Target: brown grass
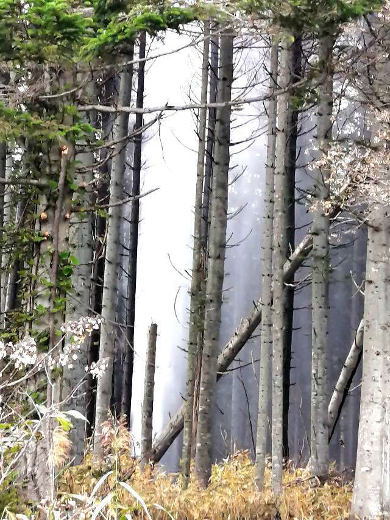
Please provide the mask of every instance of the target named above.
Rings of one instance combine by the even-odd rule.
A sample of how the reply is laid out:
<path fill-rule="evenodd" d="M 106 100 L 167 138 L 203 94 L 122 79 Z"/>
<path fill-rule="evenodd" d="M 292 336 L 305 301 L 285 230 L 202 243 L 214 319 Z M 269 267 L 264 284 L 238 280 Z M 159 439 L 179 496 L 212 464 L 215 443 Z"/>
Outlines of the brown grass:
<path fill-rule="evenodd" d="M 120 474 L 115 476 L 115 471 L 99 490 L 99 497 L 103 498 L 110 492 L 115 491 L 116 500 L 112 502 L 111 511 L 105 509 L 107 518 L 125 518 L 125 513 L 130 513 L 133 518 L 147 518 L 140 503 L 126 490 L 115 483 L 119 480 L 127 482 L 145 501 L 153 520 L 168 519 L 218 520 L 225 519 L 264 519 L 279 518 L 340 520 L 348 517 L 351 498 L 351 486 L 342 482 L 341 478 L 334 474 L 330 480 L 323 485 L 311 478 L 307 470 L 297 469 L 286 469 L 284 476 L 284 493 L 276 504 L 270 489 L 270 474 L 267 468 L 265 491 L 259 492 L 254 485 L 254 468 L 247 452 L 241 452 L 213 467 L 211 482 L 206 490 L 200 488 L 192 476 L 188 489 L 183 490 L 179 476 L 148 468 L 142 472 L 135 461 L 122 455 L 120 459 Z M 102 468 L 98 473 L 87 461 L 84 465 L 69 469 L 63 476 L 61 486 L 64 499 L 69 493 L 89 495 L 93 487 L 107 468 Z"/>

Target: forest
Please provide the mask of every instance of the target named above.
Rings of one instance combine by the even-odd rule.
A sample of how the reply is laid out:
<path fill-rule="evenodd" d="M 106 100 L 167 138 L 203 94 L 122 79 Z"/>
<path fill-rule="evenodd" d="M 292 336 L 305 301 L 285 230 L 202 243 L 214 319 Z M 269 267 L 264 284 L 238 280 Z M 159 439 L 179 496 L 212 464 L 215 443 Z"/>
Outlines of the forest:
<path fill-rule="evenodd" d="M 390 2 L 381 0 L 0 0 L 0 520 L 120 519 L 390 519 Z"/>

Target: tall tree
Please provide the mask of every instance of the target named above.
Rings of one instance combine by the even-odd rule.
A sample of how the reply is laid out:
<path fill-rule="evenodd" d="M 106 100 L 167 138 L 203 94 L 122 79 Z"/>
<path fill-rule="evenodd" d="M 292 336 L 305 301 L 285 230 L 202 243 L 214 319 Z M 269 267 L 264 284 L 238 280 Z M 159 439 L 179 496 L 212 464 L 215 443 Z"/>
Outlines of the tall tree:
<path fill-rule="evenodd" d="M 286 214 L 287 224 L 286 235 L 288 251 L 286 256 L 295 249 L 295 179 L 297 151 L 298 127 L 300 110 L 299 103 L 295 103 L 290 102 L 288 110 L 286 161 Z M 283 382 L 284 386 L 283 395 L 283 455 L 285 460 L 289 460 L 289 420 L 290 398 L 292 350 L 294 308 L 294 297 L 295 293 L 294 280 L 294 276 L 290 279 L 286 280 L 285 287 L 285 324 L 284 335 Z M 302 75 L 302 38 L 296 34 L 291 50 L 291 87 L 300 80 Z M 291 99 L 299 99 L 295 92 L 292 89 Z"/>
<path fill-rule="evenodd" d="M 369 222 L 365 290 L 364 321 L 363 371 L 357 459 L 352 507 L 353 518 L 387 518 L 390 514 L 390 465 L 389 419 L 390 411 L 390 359 L 388 351 L 390 340 L 389 310 L 390 302 L 390 206 L 388 200 L 372 206 Z M 384 183 L 388 189 L 390 179 L 388 169 L 385 174 Z"/>
<path fill-rule="evenodd" d="M 199 113 L 198 134 L 199 141 L 198 146 L 196 186 L 194 216 L 193 253 L 190 298 L 188 349 L 188 357 L 186 379 L 185 407 L 183 436 L 182 467 L 183 480 L 185 487 L 188 483 L 190 468 L 193 434 L 194 400 L 197 352 L 202 340 L 204 327 L 202 293 L 204 273 L 204 251 L 202 241 L 203 186 L 204 188 L 206 143 L 207 108 L 202 108 Z M 203 106 L 207 101 L 209 69 L 210 33 L 210 21 L 205 21 L 204 26 L 204 38 L 200 101 Z"/>
<path fill-rule="evenodd" d="M 271 392 L 272 342 L 272 253 L 273 231 L 274 181 L 276 133 L 277 98 L 272 95 L 268 107 L 268 140 L 267 149 L 266 182 L 264 197 L 263 220 L 262 256 L 261 291 L 262 316 L 259 385 L 259 394 L 257 428 L 256 455 L 256 483 L 259 488 L 263 487 L 268 442 L 270 438 L 271 410 Z M 270 91 L 271 95 L 277 88 L 278 50 L 279 43 L 277 39 L 271 47 L 270 70 Z"/>
<path fill-rule="evenodd" d="M 142 144 L 143 136 L 141 131 L 143 124 L 143 118 L 142 114 L 137 114 L 134 129 L 135 134 L 134 141 L 134 157 L 132 171 L 132 187 L 131 194 L 134 199 L 131 203 L 130 222 L 130 229 L 128 249 L 129 256 L 128 269 L 126 328 L 125 360 L 123 370 L 123 376 L 122 399 L 121 408 L 122 414 L 126 415 L 128 423 L 130 423 L 130 419 L 132 388 L 132 380 L 134 361 L 134 343 L 135 321 L 137 276 L 138 243 L 139 229 L 140 200 L 137 198 L 140 193 L 140 182 L 142 163 Z M 137 79 L 137 93 L 136 104 L 138 108 L 142 108 L 144 101 L 146 37 L 146 32 L 142 32 L 140 36 L 139 47 L 139 59 Z"/>
<path fill-rule="evenodd" d="M 106 419 L 110 406 L 112 390 L 113 359 L 114 351 L 114 340 L 116 333 L 116 304 L 118 296 L 118 273 L 120 240 L 119 232 L 121 213 L 121 205 L 123 182 L 125 166 L 125 149 L 124 140 L 128 134 L 128 125 L 129 113 L 122 112 L 118 115 L 115 125 L 114 135 L 116 144 L 114 157 L 112 163 L 110 186 L 110 206 L 108 212 L 107 233 L 105 255 L 104 284 L 102 299 L 102 316 L 103 322 L 101 330 L 99 354 L 99 359 L 107 361 L 107 368 L 102 376 L 98 381 L 96 397 L 96 408 L 94 442 L 94 452 L 97 457 L 101 455 L 101 445 L 100 440 L 103 423 Z M 129 106 L 131 98 L 132 82 L 132 65 L 127 65 L 121 74 L 120 79 L 119 106 Z M 130 61 L 133 57 L 131 52 Z"/>
<path fill-rule="evenodd" d="M 326 477 L 329 465 L 328 426 L 328 351 L 329 273 L 329 235 L 330 221 L 326 206 L 329 195 L 329 171 L 327 167 L 316 166 L 315 175 L 315 202 L 313 221 L 312 282 L 312 383 L 311 406 L 311 466 L 313 474 L 319 477 Z M 332 32 L 324 34 L 320 39 L 318 55 L 321 74 L 321 80 L 318 91 L 319 99 L 317 118 L 317 132 L 318 162 L 329 151 L 332 135 L 333 79 L 333 47 L 335 38 Z"/>
<path fill-rule="evenodd" d="M 230 127 L 231 106 L 227 105 L 219 108 L 216 117 L 215 168 L 213 174 L 211 210 L 209 238 L 209 252 L 206 291 L 204 343 L 202 357 L 202 367 L 199 403 L 199 418 L 197 434 L 197 449 L 195 461 L 195 468 L 197 477 L 203 486 L 207 486 L 211 472 L 212 458 L 211 449 L 212 427 L 212 416 L 215 397 L 215 386 L 217 378 L 217 355 L 220 329 L 226 241 L 226 234 L 228 203 Z M 231 100 L 231 91 L 233 79 L 233 36 L 231 28 L 226 28 L 221 32 L 220 43 L 220 54 L 218 88 L 218 102 L 223 103 Z"/>
<path fill-rule="evenodd" d="M 273 346 L 272 369 L 272 489 L 275 495 L 281 494 L 283 463 L 283 398 L 284 380 L 283 376 L 284 356 L 284 344 L 286 325 L 285 313 L 286 307 L 286 298 L 284 272 L 284 263 L 288 256 L 287 211 L 288 204 L 287 195 L 287 183 L 286 160 L 287 138 L 289 115 L 290 94 L 288 90 L 278 98 L 276 142 L 276 153 L 274 179 L 274 216 L 273 239 Z M 292 65 L 291 42 L 287 35 L 283 35 L 281 40 L 280 65 L 278 80 L 278 84 L 281 89 L 286 89 L 290 85 Z"/>

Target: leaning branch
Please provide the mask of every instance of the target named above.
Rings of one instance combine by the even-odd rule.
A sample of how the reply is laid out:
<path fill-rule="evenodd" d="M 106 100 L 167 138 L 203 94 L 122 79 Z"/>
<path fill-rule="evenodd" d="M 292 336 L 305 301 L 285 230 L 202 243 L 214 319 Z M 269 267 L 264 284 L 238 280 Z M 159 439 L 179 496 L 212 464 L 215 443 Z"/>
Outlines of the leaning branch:
<path fill-rule="evenodd" d="M 364 327 L 364 321 L 361 320 L 356 333 L 354 340 L 344 364 L 334 389 L 328 408 L 329 441 L 331 440 L 346 397 L 356 371 L 361 359 L 363 345 Z"/>

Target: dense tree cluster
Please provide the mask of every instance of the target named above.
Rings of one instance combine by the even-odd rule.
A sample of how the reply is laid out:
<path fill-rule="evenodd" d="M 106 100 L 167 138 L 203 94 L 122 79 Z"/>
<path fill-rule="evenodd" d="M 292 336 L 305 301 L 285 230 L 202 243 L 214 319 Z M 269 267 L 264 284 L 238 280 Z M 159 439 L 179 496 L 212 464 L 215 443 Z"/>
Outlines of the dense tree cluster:
<path fill-rule="evenodd" d="M 357 460 L 352 514 L 362 518 L 389 517 L 389 391 L 388 367 L 390 275 L 389 78 L 389 5 L 378 0 L 247 0 L 227 2 L 111 1 L 80 2 L 72 0 L 0 0 L 0 393 L 0 490 L 7 490 L 16 474 L 25 480 L 28 498 L 55 500 L 60 445 L 78 465 L 92 445 L 94 462 L 101 465 L 107 444 L 107 426 L 111 413 L 121 417 L 118 429 L 131 429 L 140 210 L 144 196 L 141 179 L 145 158 L 144 142 L 149 130 L 159 127 L 167 112 L 193 111 L 196 123 L 197 149 L 192 261 L 189 297 L 186 385 L 183 405 L 154 440 L 152 422 L 157 335 L 157 324 L 150 325 L 144 391 L 141 465 L 159 461 L 183 429 L 181 465 L 184 488 L 188 485 L 193 457 L 195 476 L 204 488 L 208 485 L 214 460 L 213 431 L 218 382 L 257 330 L 259 365 L 257 429 L 255 470 L 257 487 L 263 489 L 267 455 L 272 454 L 272 491 L 277 499 L 283 491 L 283 470 L 289 459 L 289 416 L 296 296 L 303 285 L 311 289 L 311 394 L 308 468 L 320 484 L 327 480 L 331 461 L 329 446 L 359 364 L 363 357 Z M 221 350 L 229 218 L 229 198 L 235 195 L 232 171 L 232 136 L 234 115 L 242 106 L 265 106 L 267 142 L 264 189 L 262 194 L 261 295 Z M 331 277 L 334 270 L 332 234 L 338 230 L 366 229 L 367 260 L 364 281 L 356 290 L 364 294 L 365 304 L 351 349 L 332 392 L 330 370 L 333 355 L 329 327 Z M 185 105 L 146 105 L 147 64 L 165 53 L 164 36 L 168 30 L 191 35 L 193 48 L 202 44 L 199 100 Z M 238 50 L 264 45 L 264 61 L 252 78 L 264 75 L 262 95 L 235 94 Z M 312 224 L 301 240 L 296 219 L 303 203 Z M 159 53 L 154 56 L 148 45 L 157 39 Z M 126 286 L 124 299 L 121 295 L 122 275 Z M 295 275 L 304 264 L 305 278 Z M 304 170 L 306 186 L 297 181 Z M 303 165 L 301 151 L 310 159 Z"/>

